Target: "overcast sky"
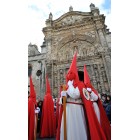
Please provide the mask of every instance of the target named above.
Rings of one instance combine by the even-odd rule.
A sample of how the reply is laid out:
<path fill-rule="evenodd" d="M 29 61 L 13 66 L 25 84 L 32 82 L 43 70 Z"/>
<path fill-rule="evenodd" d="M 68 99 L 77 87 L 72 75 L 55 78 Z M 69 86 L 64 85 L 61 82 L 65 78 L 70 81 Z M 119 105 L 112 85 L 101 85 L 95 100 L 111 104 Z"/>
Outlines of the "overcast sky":
<path fill-rule="evenodd" d="M 47 18 L 48 20 L 49 13 L 52 12 L 53 16 L 53 20 L 57 19 L 58 18 L 65 13 L 66 13 L 69 11 L 69 7 L 72 6 L 74 11 L 90 12 L 90 7 L 88 6 L 92 3 L 96 5 L 95 6 L 99 8 L 101 14 L 104 14 L 106 17 L 105 23 L 111 31 L 111 4 L 110 0 L 29 0 L 28 7 L 29 26 L 29 43 L 36 44 L 38 47 L 40 52 L 41 48 L 39 47 L 42 45 L 44 38 L 44 36 L 42 32 L 42 28 L 45 27 L 45 22 Z"/>

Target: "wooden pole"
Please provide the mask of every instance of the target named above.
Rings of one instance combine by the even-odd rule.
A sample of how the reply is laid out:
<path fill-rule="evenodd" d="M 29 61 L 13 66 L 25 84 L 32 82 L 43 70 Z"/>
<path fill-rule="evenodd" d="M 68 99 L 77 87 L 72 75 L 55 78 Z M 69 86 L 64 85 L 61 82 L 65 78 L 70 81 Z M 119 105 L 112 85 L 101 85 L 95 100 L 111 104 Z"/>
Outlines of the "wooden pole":
<path fill-rule="evenodd" d="M 37 127 L 38 115 L 38 114 L 39 113 L 35 114 L 35 123 L 34 136 L 34 140 L 36 140 Z"/>
<path fill-rule="evenodd" d="M 67 133 L 66 126 L 66 97 L 64 95 L 63 100 L 63 106 L 64 120 L 64 140 L 67 140 L 67 135 L 66 131 Z M 66 87 L 67 86 L 63 85 L 63 91 L 66 91 Z"/>

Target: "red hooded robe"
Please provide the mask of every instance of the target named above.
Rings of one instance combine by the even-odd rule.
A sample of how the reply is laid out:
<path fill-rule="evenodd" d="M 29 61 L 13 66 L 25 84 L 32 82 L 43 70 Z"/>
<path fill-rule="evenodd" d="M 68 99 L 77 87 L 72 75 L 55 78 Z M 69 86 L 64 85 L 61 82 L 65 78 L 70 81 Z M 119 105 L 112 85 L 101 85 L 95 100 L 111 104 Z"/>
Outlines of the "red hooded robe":
<path fill-rule="evenodd" d="M 97 90 L 95 90 L 95 89 L 91 84 L 89 76 L 85 65 L 84 66 L 84 82 L 86 86 L 86 88 L 91 88 L 94 93 L 98 96 L 98 101 L 97 102 L 100 112 L 100 118 L 101 126 L 104 132 L 107 139 L 107 140 L 111 140 L 111 128 L 110 123 L 108 119 L 105 111 L 99 98 Z"/>
<path fill-rule="evenodd" d="M 43 105 L 42 110 L 41 123 L 41 127 L 40 136 L 41 138 L 48 137 L 53 137 L 55 134 L 55 126 L 54 122 L 55 124 L 54 109 L 54 104 L 51 93 L 50 85 L 47 77 L 46 76 L 47 91 L 45 96 L 44 97 Z"/>
<path fill-rule="evenodd" d="M 70 78 L 74 77 L 74 81 L 73 83 L 74 87 L 78 86 L 80 93 L 84 106 L 85 116 L 87 120 L 88 136 L 88 140 L 107 140 L 101 127 L 98 121 L 95 113 L 93 109 L 91 101 L 86 99 L 83 94 L 83 88 L 85 88 L 85 86 L 83 82 L 79 81 L 77 69 L 76 62 L 77 53 L 75 53 L 73 60 L 67 75 L 67 81 L 69 80 L 73 80 Z M 60 111 L 58 126 L 57 133 L 57 135 L 56 140 L 60 140 L 60 135 L 61 121 L 63 110 L 62 105 Z"/>
<path fill-rule="evenodd" d="M 34 136 L 35 122 L 35 110 L 36 100 L 36 96 L 32 81 L 32 79 L 30 76 L 30 96 L 28 100 L 28 140 L 34 140 Z"/>
<path fill-rule="evenodd" d="M 59 102 L 60 98 L 60 94 L 62 90 L 62 86 L 60 86 L 60 91 L 58 95 L 56 106 L 56 129 L 58 126 L 59 115 L 60 107 Z"/>

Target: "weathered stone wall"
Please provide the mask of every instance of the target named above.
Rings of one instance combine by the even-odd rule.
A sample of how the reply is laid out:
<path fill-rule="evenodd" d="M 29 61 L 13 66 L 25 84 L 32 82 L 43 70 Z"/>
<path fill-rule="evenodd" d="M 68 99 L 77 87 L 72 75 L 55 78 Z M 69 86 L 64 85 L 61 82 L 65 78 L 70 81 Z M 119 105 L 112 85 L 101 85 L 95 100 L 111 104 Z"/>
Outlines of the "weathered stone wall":
<path fill-rule="evenodd" d="M 83 71 L 84 65 L 86 65 L 92 83 L 99 93 L 105 93 L 110 94 L 111 82 L 111 34 L 104 23 L 105 21 L 105 16 L 100 14 L 99 9 L 92 4 L 90 6 L 91 12 L 83 12 L 73 11 L 73 8 L 71 7 L 69 12 L 63 15 L 57 19 L 53 21 L 53 15 L 50 13 L 49 19 L 46 20 L 46 27 L 43 28 L 43 32 L 45 37 L 43 44 L 41 47 L 41 55 L 37 55 L 34 57 L 29 57 L 30 62 L 34 63 L 34 72 L 39 68 L 37 60 L 41 60 L 43 62 L 43 66 L 44 74 L 41 79 L 41 87 L 42 93 L 41 95 L 43 99 L 45 90 L 44 86 L 45 80 L 43 77 L 46 77 L 46 73 L 48 75 L 53 95 L 56 96 L 58 95 L 60 85 L 65 83 L 65 79 L 67 71 L 71 63 L 71 61 L 76 50 L 77 50 L 78 54 L 77 63 L 79 71 Z M 38 82 L 35 83 L 37 90 L 37 94 L 40 94 L 37 86 Z M 32 73 L 34 78 L 35 72 Z"/>

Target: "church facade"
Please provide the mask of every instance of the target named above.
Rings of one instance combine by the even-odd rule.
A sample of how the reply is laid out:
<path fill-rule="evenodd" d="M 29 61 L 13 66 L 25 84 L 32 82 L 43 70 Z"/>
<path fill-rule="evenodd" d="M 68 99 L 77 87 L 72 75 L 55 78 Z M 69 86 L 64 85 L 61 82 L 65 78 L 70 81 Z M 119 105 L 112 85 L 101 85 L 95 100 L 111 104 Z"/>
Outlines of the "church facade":
<path fill-rule="evenodd" d="M 43 99 L 45 92 L 46 81 L 45 78 L 47 74 L 48 76 L 52 91 L 53 97 L 57 97 L 59 90 L 60 85 L 65 84 L 65 77 L 71 63 L 73 56 L 76 51 L 78 52 L 77 61 L 78 71 L 83 71 L 85 64 L 91 80 L 91 82 L 97 91 L 101 94 L 111 94 L 111 34 L 107 28 L 105 24 L 105 15 L 101 14 L 98 8 L 94 4 L 90 4 L 90 12 L 73 11 L 72 7 L 69 8 L 69 12 L 66 13 L 55 20 L 53 20 L 53 16 L 51 12 L 49 17 L 46 21 L 46 27 L 43 28 L 44 41 L 41 47 L 41 54 L 38 50 L 37 46 L 29 43 L 28 50 L 28 77 L 32 75 L 34 85 L 38 99 Z"/>

